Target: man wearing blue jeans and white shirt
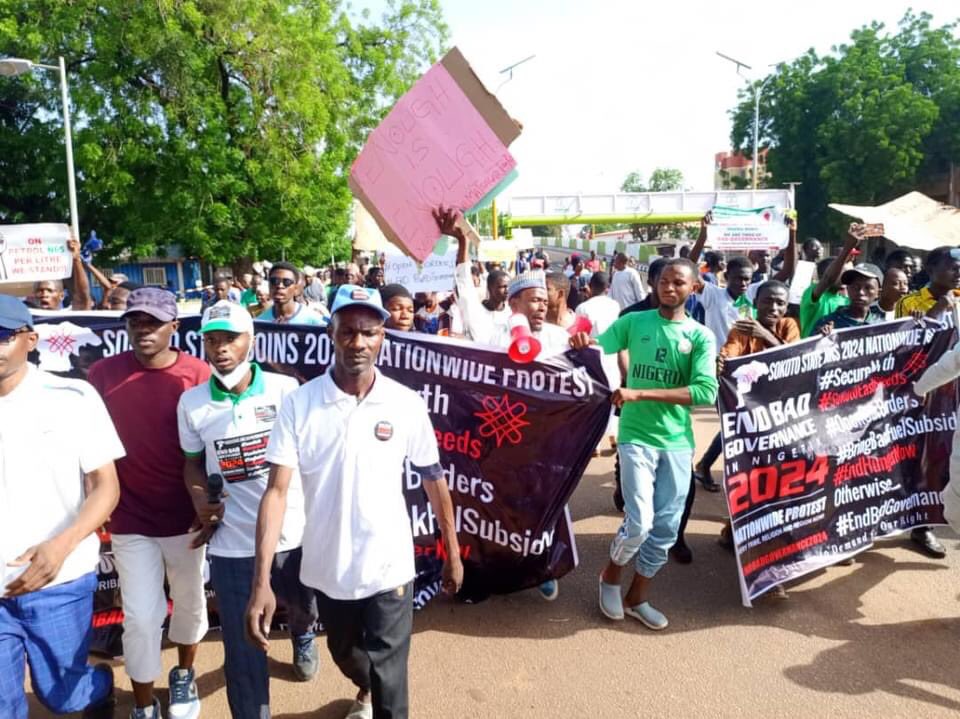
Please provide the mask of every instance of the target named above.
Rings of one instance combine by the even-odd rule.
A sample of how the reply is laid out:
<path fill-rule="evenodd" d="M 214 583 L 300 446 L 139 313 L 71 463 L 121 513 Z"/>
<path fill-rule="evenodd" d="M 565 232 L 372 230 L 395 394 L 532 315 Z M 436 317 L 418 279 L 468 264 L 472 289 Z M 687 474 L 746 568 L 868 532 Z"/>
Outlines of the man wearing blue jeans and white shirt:
<path fill-rule="evenodd" d="M 690 469 L 694 445 L 689 405 L 711 405 L 716 398 L 715 351 L 712 333 L 687 315 L 684 304 L 700 283 L 696 266 L 688 260 L 678 258 L 665 261 L 657 282 L 658 309 L 624 314 L 595 340 L 607 354 L 627 350 L 629 358 L 626 387 L 615 390 L 611 401 L 621 409 L 618 443 L 625 517 L 610 546 L 610 558 L 600 578 L 600 611 L 611 620 L 622 620 L 627 614 L 655 631 L 667 627 L 667 618 L 647 601 L 649 585 L 656 572 L 666 563 L 669 550 L 675 543 L 690 484 Z M 622 567 L 635 559 L 636 574 L 625 597 L 621 598 Z M 587 333 L 579 333 L 573 340 L 574 347 L 585 347 L 593 342 Z"/>
<path fill-rule="evenodd" d="M 114 461 L 125 453 L 102 400 L 87 382 L 53 376 L 28 364 L 27 357 L 39 341 L 29 311 L 18 298 L 0 294 L 0 718 L 27 719 L 28 707 L 24 690 L 24 667 L 29 664 L 33 693 L 49 711 L 59 714 L 85 710 L 84 717 L 103 719 L 112 718 L 114 705 L 112 672 L 109 667 L 91 667 L 86 662 L 92 636 L 93 595 L 96 589 L 100 542 L 95 533 L 118 503 L 119 487 Z"/>
<path fill-rule="evenodd" d="M 244 617 L 254 573 L 256 519 L 260 501 L 267 484 L 268 466 L 265 459 L 268 439 L 284 399 L 300 386 L 294 377 L 266 372 L 248 360 L 254 336 L 253 319 L 243 306 L 222 300 L 205 311 L 200 330 L 212 375 L 208 383 L 189 389 L 180 396 L 177 413 L 180 443 L 186 457 L 185 480 L 204 530 L 195 543 L 208 542 L 212 584 L 217 596 L 224 641 L 226 688 L 233 719 L 264 719 L 269 716 L 269 674 L 266 654 L 245 640 Z M 271 573 L 271 583 L 285 605 L 294 647 L 294 672 L 301 681 L 309 680 L 318 669 L 314 629 L 317 618 L 315 594 L 299 582 L 304 503 L 298 476 L 292 479 L 282 530 Z M 216 474 L 222 475 L 226 492 L 221 502 L 209 503 L 206 477 Z"/>
<path fill-rule="evenodd" d="M 443 567 L 443 589 L 450 594 L 459 590 L 463 576 L 451 499 L 442 475 L 436 439 L 426 405 L 420 395 L 379 373 L 374 366 L 384 338 L 384 322 L 388 317 L 377 290 L 342 284 L 335 294 L 328 331 L 333 344 L 335 361 L 325 374 L 303 385 L 284 401 L 266 453 L 272 467 L 257 522 L 256 574 L 247 616 L 248 634 L 265 649 L 276 602 L 270 586 L 270 567 L 281 528 L 293 474 L 300 469 L 306 509 L 301 580 L 315 589 L 329 649 L 338 667 L 359 689 L 347 715 L 348 719 L 404 719 L 409 715 L 407 664 L 412 626 L 414 547 L 401 477 L 406 461 L 423 479 L 424 489 L 437 518 L 448 556 Z"/>

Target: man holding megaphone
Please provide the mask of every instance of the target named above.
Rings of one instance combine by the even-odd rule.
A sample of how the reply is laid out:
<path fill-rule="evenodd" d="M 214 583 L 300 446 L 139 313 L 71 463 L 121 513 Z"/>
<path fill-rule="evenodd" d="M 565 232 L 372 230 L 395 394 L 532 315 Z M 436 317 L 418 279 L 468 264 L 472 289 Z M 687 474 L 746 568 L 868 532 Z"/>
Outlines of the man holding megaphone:
<path fill-rule="evenodd" d="M 453 237 L 458 240 L 457 275 L 458 302 L 467 336 L 477 343 L 507 349 L 511 359 L 519 363 L 529 362 L 562 352 L 570 348 L 570 335 L 560 327 L 546 322 L 548 299 L 545 272 L 533 270 L 518 274 L 508 285 L 507 300 L 510 311 L 508 325 L 498 321 L 495 313 L 485 308 L 473 289 L 461 282 L 461 277 L 469 277 L 468 248 L 470 242 L 479 242 L 479 237 L 474 229 L 458 210 L 441 206 L 432 212 L 442 234 Z"/>

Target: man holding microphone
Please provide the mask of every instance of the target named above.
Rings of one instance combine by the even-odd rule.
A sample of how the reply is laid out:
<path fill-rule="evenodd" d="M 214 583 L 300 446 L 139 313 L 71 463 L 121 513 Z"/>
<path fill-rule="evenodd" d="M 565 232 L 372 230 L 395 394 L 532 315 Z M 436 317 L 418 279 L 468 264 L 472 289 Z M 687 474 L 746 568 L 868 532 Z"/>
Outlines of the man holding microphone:
<path fill-rule="evenodd" d="M 208 543 L 212 583 L 217 596 L 223 633 L 226 685 L 229 705 L 234 719 L 261 719 L 269 714 L 269 679 L 266 653 L 244 640 L 244 617 L 254 573 L 256 519 L 260 501 L 267 484 L 268 466 L 265 459 L 268 439 L 284 399 L 300 386 L 294 377 L 266 372 L 248 360 L 254 337 L 254 321 L 244 306 L 222 300 L 204 311 L 201 327 L 205 355 L 211 369 L 210 381 L 183 392 L 177 410 L 180 445 L 186 458 L 184 478 L 203 528 L 193 545 Z M 292 479 L 276 554 L 271 569 L 271 584 L 284 603 L 293 643 L 294 671 L 298 679 L 305 682 L 315 675 L 318 665 L 314 628 L 317 619 L 316 598 L 299 580 L 303 526 L 303 498 L 298 475 Z"/>

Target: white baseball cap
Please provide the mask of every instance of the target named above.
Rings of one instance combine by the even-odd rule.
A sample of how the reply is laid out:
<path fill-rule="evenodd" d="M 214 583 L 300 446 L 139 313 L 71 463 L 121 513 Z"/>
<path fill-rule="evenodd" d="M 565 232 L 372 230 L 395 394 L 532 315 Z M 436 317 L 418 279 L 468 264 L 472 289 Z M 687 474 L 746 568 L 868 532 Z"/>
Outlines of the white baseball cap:
<path fill-rule="evenodd" d="M 200 332 L 205 333 L 213 331 L 225 331 L 240 334 L 248 334 L 253 336 L 254 332 L 253 318 L 244 307 L 228 300 L 221 300 L 206 309 L 203 313 Z"/>

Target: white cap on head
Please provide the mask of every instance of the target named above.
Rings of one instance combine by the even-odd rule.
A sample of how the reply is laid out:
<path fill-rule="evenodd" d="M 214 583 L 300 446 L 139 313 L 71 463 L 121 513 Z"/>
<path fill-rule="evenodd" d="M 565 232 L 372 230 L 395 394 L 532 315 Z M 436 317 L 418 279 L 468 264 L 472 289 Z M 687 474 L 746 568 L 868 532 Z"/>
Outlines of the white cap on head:
<path fill-rule="evenodd" d="M 240 334 L 248 334 L 252 337 L 254 333 L 253 318 L 245 308 L 228 300 L 221 300 L 206 309 L 203 313 L 200 332 L 204 333 L 214 331 L 225 331 Z"/>

